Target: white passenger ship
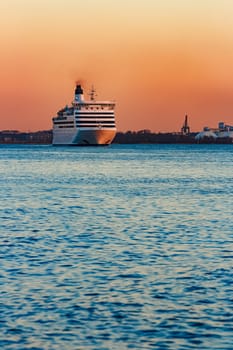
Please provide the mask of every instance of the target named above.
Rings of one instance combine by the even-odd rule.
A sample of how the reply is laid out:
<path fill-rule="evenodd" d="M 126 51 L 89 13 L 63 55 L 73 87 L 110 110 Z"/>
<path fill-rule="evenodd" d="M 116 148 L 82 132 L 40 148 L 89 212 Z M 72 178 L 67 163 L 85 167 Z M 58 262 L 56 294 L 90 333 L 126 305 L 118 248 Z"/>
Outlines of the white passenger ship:
<path fill-rule="evenodd" d="M 72 102 L 71 106 L 67 106 L 59 111 L 58 111 L 57 116 L 53 118 L 53 145 L 107 145 L 111 143 L 116 134 L 115 117 L 114 113 L 115 103 L 108 101 L 97 102 L 95 99 L 95 90 L 92 88 L 89 101 L 85 101 L 81 85 L 76 85 L 74 102 Z"/>

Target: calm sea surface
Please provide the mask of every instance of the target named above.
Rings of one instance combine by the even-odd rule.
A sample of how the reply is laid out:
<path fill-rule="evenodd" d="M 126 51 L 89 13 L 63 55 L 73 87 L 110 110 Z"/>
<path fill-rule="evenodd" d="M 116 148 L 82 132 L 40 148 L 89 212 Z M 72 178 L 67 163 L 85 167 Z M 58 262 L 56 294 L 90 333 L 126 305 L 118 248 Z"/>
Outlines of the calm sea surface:
<path fill-rule="evenodd" d="M 72 148 L 66 147 L 1 145 L 0 151 L 0 345 L 2 349 L 65 350 L 92 349 L 100 350 L 151 349 L 233 349 L 233 145 L 114 145 L 104 148 Z"/>

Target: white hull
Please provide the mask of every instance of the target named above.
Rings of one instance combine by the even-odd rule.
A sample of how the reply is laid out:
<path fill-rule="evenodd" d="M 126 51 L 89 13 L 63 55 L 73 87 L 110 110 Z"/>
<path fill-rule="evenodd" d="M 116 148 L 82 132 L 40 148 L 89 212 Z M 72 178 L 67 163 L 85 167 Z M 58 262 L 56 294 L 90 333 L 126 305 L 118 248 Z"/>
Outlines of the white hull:
<path fill-rule="evenodd" d="M 109 145 L 112 141 L 115 136 L 116 132 L 116 129 L 97 129 L 99 128 L 93 129 L 84 129 L 84 128 L 80 130 L 75 129 L 75 130 L 54 130 L 53 135 L 53 145 L 105 145 Z"/>

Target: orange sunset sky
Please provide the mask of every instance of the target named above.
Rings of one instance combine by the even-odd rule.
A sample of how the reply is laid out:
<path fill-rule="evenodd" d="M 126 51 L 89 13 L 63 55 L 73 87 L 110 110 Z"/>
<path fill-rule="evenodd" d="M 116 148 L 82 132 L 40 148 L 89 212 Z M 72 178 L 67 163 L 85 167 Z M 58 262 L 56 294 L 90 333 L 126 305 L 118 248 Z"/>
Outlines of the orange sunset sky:
<path fill-rule="evenodd" d="M 24 131 L 47 130 L 52 128 L 51 119 L 62 106 L 71 103 L 76 80 L 81 80 L 86 93 L 94 85 L 98 93 L 98 99 L 112 99 L 117 101 L 116 116 L 118 131 L 148 129 L 155 131 L 179 131 L 182 125 L 185 113 L 189 115 L 189 121 L 192 131 L 198 131 L 205 125 L 215 127 L 220 120 L 233 124 L 233 0 L 73 0 L 9 0 L 0 2 L 0 41 L 1 45 L 0 66 L 0 130 L 13 129 Z"/>

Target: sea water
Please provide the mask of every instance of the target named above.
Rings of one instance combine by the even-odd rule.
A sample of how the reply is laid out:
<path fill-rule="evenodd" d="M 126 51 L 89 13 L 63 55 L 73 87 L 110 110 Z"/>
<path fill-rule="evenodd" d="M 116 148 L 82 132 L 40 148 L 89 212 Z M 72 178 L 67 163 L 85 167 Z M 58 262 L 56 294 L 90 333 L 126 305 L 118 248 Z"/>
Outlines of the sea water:
<path fill-rule="evenodd" d="M 0 310 L 0 345 L 2 349 L 32 350 L 115 349 L 232 349 L 233 343 L 233 179 L 233 145 L 113 145 L 101 148 L 1 145 L 0 150 Z"/>

